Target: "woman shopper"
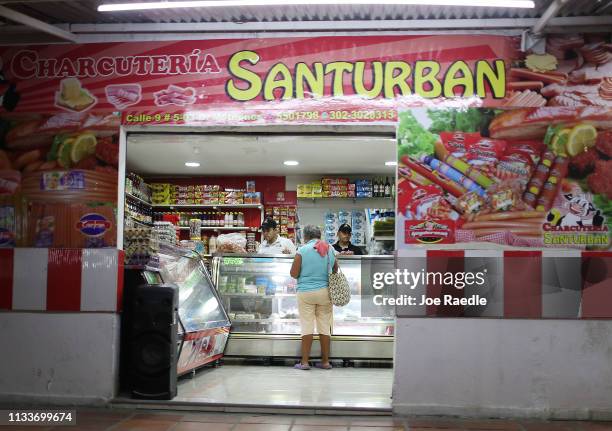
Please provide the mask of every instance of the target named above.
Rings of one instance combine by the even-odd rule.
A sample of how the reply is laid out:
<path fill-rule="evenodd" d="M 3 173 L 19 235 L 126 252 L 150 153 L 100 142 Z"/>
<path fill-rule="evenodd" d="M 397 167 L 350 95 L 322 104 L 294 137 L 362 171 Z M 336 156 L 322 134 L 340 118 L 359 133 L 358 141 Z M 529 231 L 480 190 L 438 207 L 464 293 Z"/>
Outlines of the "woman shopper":
<path fill-rule="evenodd" d="M 298 308 L 302 336 L 301 340 L 301 362 L 295 365 L 296 369 L 306 370 L 310 369 L 309 362 L 311 348 L 316 320 L 316 328 L 319 335 L 321 350 L 321 363 L 316 366 L 323 369 L 331 369 L 332 367 L 329 361 L 331 328 L 333 307 L 329 297 L 328 286 L 329 272 L 338 272 L 338 265 L 332 247 L 326 242 L 321 240 L 321 230 L 315 225 L 306 225 L 303 231 L 303 236 L 306 244 L 299 248 L 293 262 L 290 273 L 291 277 L 297 278 L 297 290 Z"/>

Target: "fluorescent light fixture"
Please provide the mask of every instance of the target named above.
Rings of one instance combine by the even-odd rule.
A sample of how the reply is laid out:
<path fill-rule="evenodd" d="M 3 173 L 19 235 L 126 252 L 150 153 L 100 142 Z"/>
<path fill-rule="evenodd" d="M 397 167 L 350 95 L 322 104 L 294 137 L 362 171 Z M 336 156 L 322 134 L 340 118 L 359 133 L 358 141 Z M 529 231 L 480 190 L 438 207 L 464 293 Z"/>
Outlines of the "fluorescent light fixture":
<path fill-rule="evenodd" d="M 186 161 L 185 166 L 190 167 L 199 167 L 200 165 L 200 163 L 198 162 L 187 162 Z"/>
<path fill-rule="evenodd" d="M 298 161 L 288 160 L 286 161 L 284 161 L 284 165 L 289 166 L 295 166 L 299 165 L 299 163 Z"/>
<path fill-rule="evenodd" d="M 397 166 L 397 162 L 395 161 L 387 161 L 386 163 L 385 161 L 385 166 Z"/>
<path fill-rule="evenodd" d="M 164 1 L 103 4 L 97 7 L 99 12 L 106 12 L 127 11 L 157 9 L 188 8 L 223 7 L 278 6 L 295 5 L 408 5 L 451 6 L 482 7 L 509 8 L 535 8 L 534 1 L 530 0 L 198 0 L 196 1 Z"/>

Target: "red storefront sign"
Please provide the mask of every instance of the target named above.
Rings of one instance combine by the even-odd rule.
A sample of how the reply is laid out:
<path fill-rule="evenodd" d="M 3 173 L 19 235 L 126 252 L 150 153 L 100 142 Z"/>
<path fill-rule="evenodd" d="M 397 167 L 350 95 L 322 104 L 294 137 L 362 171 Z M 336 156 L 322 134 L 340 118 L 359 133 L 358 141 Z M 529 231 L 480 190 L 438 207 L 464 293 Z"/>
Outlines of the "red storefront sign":
<path fill-rule="evenodd" d="M 5 107 L 15 112 L 68 112 L 76 114 L 93 111 L 97 113 L 124 112 L 124 124 L 162 124 L 248 122 L 395 121 L 396 105 L 432 104 L 452 98 L 472 99 L 472 103 L 499 104 L 506 96 L 507 73 L 515 56 L 513 40 L 507 36 L 409 36 L 236 39 L 203 41 L 107 43 L 81 45 L 58 45 L 8 48 L 2 51 L 3 73 L 10 83 L 15 84 L 18 100 L 9 100 Z"/>

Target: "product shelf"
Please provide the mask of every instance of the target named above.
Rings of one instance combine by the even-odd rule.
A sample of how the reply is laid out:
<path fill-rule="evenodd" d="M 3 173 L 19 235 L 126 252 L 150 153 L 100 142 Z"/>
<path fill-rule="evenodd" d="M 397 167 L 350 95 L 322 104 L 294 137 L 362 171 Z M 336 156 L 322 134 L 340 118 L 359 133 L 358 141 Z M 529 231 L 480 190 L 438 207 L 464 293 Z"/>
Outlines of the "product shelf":
<path fill-rule="evenodd" d="M 147 202 L 131 194 L 127 193 L 125 193 L 125 196 L 131 199 L 148 206 L 150 207 L 153 206 L 150 202 Z"/>
<path fill-rule="evenodd" d="M 313 197 L 297 197 L 298 201 L 309 201 L 316 202 L 317 200 L 326 201 L 332 201 L 336 200 L 347 201 L 354 201 L 352 202 L 361 201 L 373 201 L 377 200 L 382 201 L 387 201 L 393 202 L 395 197 Z"/>
<path fill-rule="evenodd" d="M 234 204 L 236 205 L 228 204 L 179 204 L 163 205 L 155 204 L 151 206 L 155 209 L 173 209 L 182 208 L 191 209 L 206 208 L 210 209 L 225 208 L 248 208 L 263 209 L 263 205 L 259 204 Z"/>
<path fill-rule="evenodd" d="M 129 214 L 126 214 L 126 217 L 129 218 L 130 221 L 143 226 L 148 227 L 153 227 L 153 223 L 146 222 L 139 220 L 135 218 Z"/>

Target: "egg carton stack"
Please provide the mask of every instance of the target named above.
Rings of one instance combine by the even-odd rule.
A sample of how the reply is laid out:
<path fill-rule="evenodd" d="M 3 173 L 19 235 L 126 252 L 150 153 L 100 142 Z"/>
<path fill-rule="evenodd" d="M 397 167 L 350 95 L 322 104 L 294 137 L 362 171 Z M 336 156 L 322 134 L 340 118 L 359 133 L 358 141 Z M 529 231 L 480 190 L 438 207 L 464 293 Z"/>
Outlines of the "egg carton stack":
<path fill-rule="evenodd" d="M 151 237 L 154 242 L 156 249 L 159 250 L 160 246 L 164 244 L 174 246 L 176 246 L 178 243 L 177 233 L 175 225 L 170 222 L 155 222 L 152 231 Z"/>
<path fill-rule="evenodd" d="M 149 264 L 152 258 L 158 250 L 156 242 L 152 239 L 151 228 L 126 228 L 124 234 L 125 265 L 136 265 L 140 266 Z"/>

